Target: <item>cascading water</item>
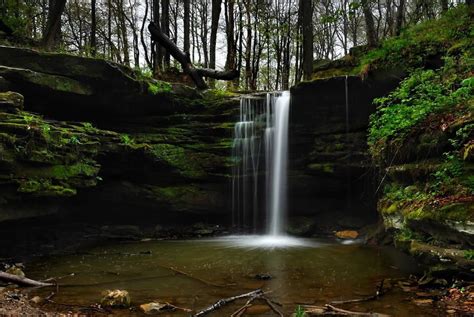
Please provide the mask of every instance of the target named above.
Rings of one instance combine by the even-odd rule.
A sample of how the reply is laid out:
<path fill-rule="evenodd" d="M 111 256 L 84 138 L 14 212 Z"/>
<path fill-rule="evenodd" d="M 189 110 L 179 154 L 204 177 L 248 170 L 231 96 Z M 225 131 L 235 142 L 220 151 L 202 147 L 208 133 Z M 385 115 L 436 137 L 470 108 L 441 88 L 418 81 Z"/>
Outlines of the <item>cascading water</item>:
<path fill-rule="evenodd" d="M 288 130 L 290 95 L 289 91 L 280 93 L 268 93 L 265 98 L 247 97 L 241 99 L 240 108 L 240 120 L 235 126 L 233 149 L 233 159 L 234 163 L 232 187 L 233 193 L 233 220 L 234 226 L 247 230 L 251 229 L 255 233 L 261 228 L 266 228 L 266 233 L 274 237 L 283 235 L 286 215 L 286 198 L 288 147 Z M 265 186 L 261 185 L 265 180 Z M 266 209 L 266 213 L 261 212 Z"/>
<path fill-rule="evenodd" d="M 270 182 L 271 186 L 270 199 L 270 224 L 268 232 L 272 235 L 281 235 L 283 232 L 283 222 L 286 217 L 287 176 L 288 144 L 288 128 L 289 116 L 290 92 L 283 92 L 281 96 L 276 100 L 273 118 L 272 154 L 272 158 L 270 166 L 270 170 L 266 169 L 270 174 Z"/>

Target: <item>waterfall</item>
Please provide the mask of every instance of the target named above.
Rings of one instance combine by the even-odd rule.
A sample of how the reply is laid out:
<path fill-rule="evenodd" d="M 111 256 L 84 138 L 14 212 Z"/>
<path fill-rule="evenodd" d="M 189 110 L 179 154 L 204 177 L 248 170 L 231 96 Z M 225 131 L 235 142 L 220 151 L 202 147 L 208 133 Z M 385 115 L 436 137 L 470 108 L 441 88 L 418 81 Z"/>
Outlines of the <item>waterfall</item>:
<path fill-rule="evenodd" d="M 265 97 L 250 96 L 242 97 L 240 103 L 240 117 L 235 126 L 232 154 L 233 166 L 232 191 L 233 226 L 243 230 L 256 232 L 261 229 L 266 228 L 266 233 L 274 236 L 284 234 L 284 226 L 286 214 L 286 196 L 288 145 L 288 127 L 290 96 L 290 92 L 268 93 Z"/>
<path fill-rule="evenodd" d="M 266 169 L 270 176 L 271 183 L 270 204 L 270 220 L 269 233 L 273 235 L 279 235 L 283 233 L 283 221 L 286 216 L 287 176 L 288 144 L 288 126 L 289 116 L 290 92 L 283 92 L 281 96 L 276 100 L 273 121 L 272 156 L 272 160 L 270 166 L 270 170 Z"/>

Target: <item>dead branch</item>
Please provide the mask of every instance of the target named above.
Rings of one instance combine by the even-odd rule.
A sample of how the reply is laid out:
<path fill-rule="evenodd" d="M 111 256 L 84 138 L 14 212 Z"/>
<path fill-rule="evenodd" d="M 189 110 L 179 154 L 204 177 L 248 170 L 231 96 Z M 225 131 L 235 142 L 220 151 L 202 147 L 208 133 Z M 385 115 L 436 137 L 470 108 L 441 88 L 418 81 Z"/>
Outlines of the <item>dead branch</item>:
<path fill-rule="evenodd" d="M 18 286 L 37 287 L 45 287 L 52 286 L 55 284 L 33 280 L 25 277 L 19 276 L 1 271 L 0 272 L 0 280 L 10 283 L 20 285 Z"/>
<path fill-rule="evenodd" d="M 284 317 L 284 315 L 276 306 L 271 300 L 264 296 L 262 298 L 273 311 L 281 317 Z"/>
<path fill-rule="evenodd" d="M 208 86 L 202 77 L 207 77 L 225 80 L 231 80 L 237 78 L 239 74 L 238 70 L 225 71 L 223 72 L 211 69 L 197 69 L 192 63 L 188 54 L 180 50 L 176 44 L 165 34 L 161 30 L 158 24 L 151 22 L 148 27 L 153 40 L 157 42 L 165 49 L 181 64 L 183 71 L 191 77 L 197 88 L 203 90 L 208 88 Z"/>
<path fill-rule="evenodd" d="M 362 317 L 366 316 L 373 317 L 389 317 L 390 315 L 372 312 L 369 313 L 352 311 L 338 308 L 329 304 L 322 306 L 303 305 L 304 310 L 312 316 L 327 316 L 336 314 L 340 316 L 349 316 Z"/>
<path fill-rule="evenodd" d="M 260 289 L 259 289 L 243 294 L 218 300 L 217 302 L 193 315 L 193 317 L 198 317 L 203 316 L 222 307 L 223 306 L 241 298 L 256 297 L 261 296 L 264 292 Z"/>
<path fill-rule="evenodd" d="M 232 314 L 231 313 L 231 317 L 240 317 L 247 309 L 248 308 L 252 306 L 252 304 L 251 304 L 256 298 L 260 297 L 260 295 L 256 295 L 254 296 L 253 296 L 246 302 L 244 306 L 241 307 Z"/>

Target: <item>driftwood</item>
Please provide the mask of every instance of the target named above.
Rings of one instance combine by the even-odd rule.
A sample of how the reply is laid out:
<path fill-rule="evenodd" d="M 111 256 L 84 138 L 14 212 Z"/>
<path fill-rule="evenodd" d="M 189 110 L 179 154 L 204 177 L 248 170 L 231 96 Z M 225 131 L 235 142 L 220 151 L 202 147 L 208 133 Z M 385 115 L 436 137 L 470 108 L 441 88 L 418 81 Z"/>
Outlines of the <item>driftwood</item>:
<path fill-rule="evenodd" d="M 180 50 L 176 44 L 165 34 L 161 30 L 158 24 L 151 22 L 148 26 L 152 39 L 157 42 L 173 56 L 181 65 L 184 72 L 190 76 L 198 89 L 207 89 L 208 86 L 202 77 L 207 77 L 225 80 L 231 80 L 236 78 L 239 76 L 239 72 L 235 70 L 225 71 L 224 72 L 211 69 L 197 69 L 192 63 L 188 54 Z"/>
<path fill-rule="evenodd" d="M 239 299 L 246 298 L 258 297 L 264 294 L 262 290 L 258 289 L 244 294 L 218 300 L 217 302 L 213 304 L 193 315 L 193 317 L 198 317 L 203 316 L 220 308 L 223 306 L 232 302 Z"/>
<path fill-rule="evenodd" d="M 246 309 L 252 306 L 252 302 L 259 297 L 257 296 L 259 295 L 254 295 L 256 296 L 252 296 L 245 304 L 233 313 L 232 313 L 230 317 L 238 317 L 242 316 L 243 313 L 245 313 Z"/>
<path fill-rule="evenodd" d="M 0 272 L 0 280 L 10 283 L 16 284 L 21 286 L 36 287 L 42 287 L 53 286 L 54 284 L 34 280 L 24 277 L 11 274 L 1 271 Z"/>
<path fill-rule="evenodd" d="M 369 313 L 352 311 L 338 308 L 329 304 L 323 306 L 319 306 L 305 305 L 302 307 L 309 316 L 330 316 L 332 315 L 345 316 L 366 317 L 364 316 L 377 317 L 389 317 L 390 315 L 383 314 L 372 312 Z"/>

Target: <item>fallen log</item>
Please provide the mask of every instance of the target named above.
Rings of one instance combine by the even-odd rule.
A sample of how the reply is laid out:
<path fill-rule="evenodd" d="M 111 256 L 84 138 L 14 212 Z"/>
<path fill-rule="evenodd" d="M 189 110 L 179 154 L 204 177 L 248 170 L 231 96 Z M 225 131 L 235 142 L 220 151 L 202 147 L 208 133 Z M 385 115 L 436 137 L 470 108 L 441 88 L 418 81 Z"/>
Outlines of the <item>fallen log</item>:
<path fill-rule="evenodd" d="M 208 88 L 208 86 L 202 77 L 207 77 L 224 80 L 231 80 L 237 78 L 239 74 L 238 70 L 223 71 L 219 71 L 211 69 L 197 69 L 192 63 L 188 54 L 180 50 L 176 44 L 165 34 L 161 30 L 158 24 L 151 22 L 148 26 L 152 39 L 160 44 L 165 49 L 181 64 L 183 71 L 191 77 L 197 88 L 203 90 Z"/>
<path fill-rule="evenodd" d="M 220 308 L 223 306 L 232 302 L 239 299 L 251 297 L 258 297 L 264 294 L 262 290 L 258 289 L 244 294 L 218 300 L 217 302 L 213 304 L 193 315 L 193 317 L 198 317 L 203 316 Z"/>
<path fill-rule="evenodd" d="M 305 312 L 309 316 L 329 316 L 337 314 L 339 316 L 344 316 L 367 317 L 365 316 L 372 317 L 389 317 L 390 315 L 372 312 L 367 313 L 363 312 L 352 311 L 343 309 L 327 304 L 323 306 L 304 305 L 303 308 Z"/>
<path fill-rule="evenodd" d="M 42 287 L 53 286 L 54 284 L 34 280 L 24 277 L 11 274 L 1 271 L 0 272 L 0 280 L 10 283 L 19 285 L 20 286 L 38 287 Z"/>

